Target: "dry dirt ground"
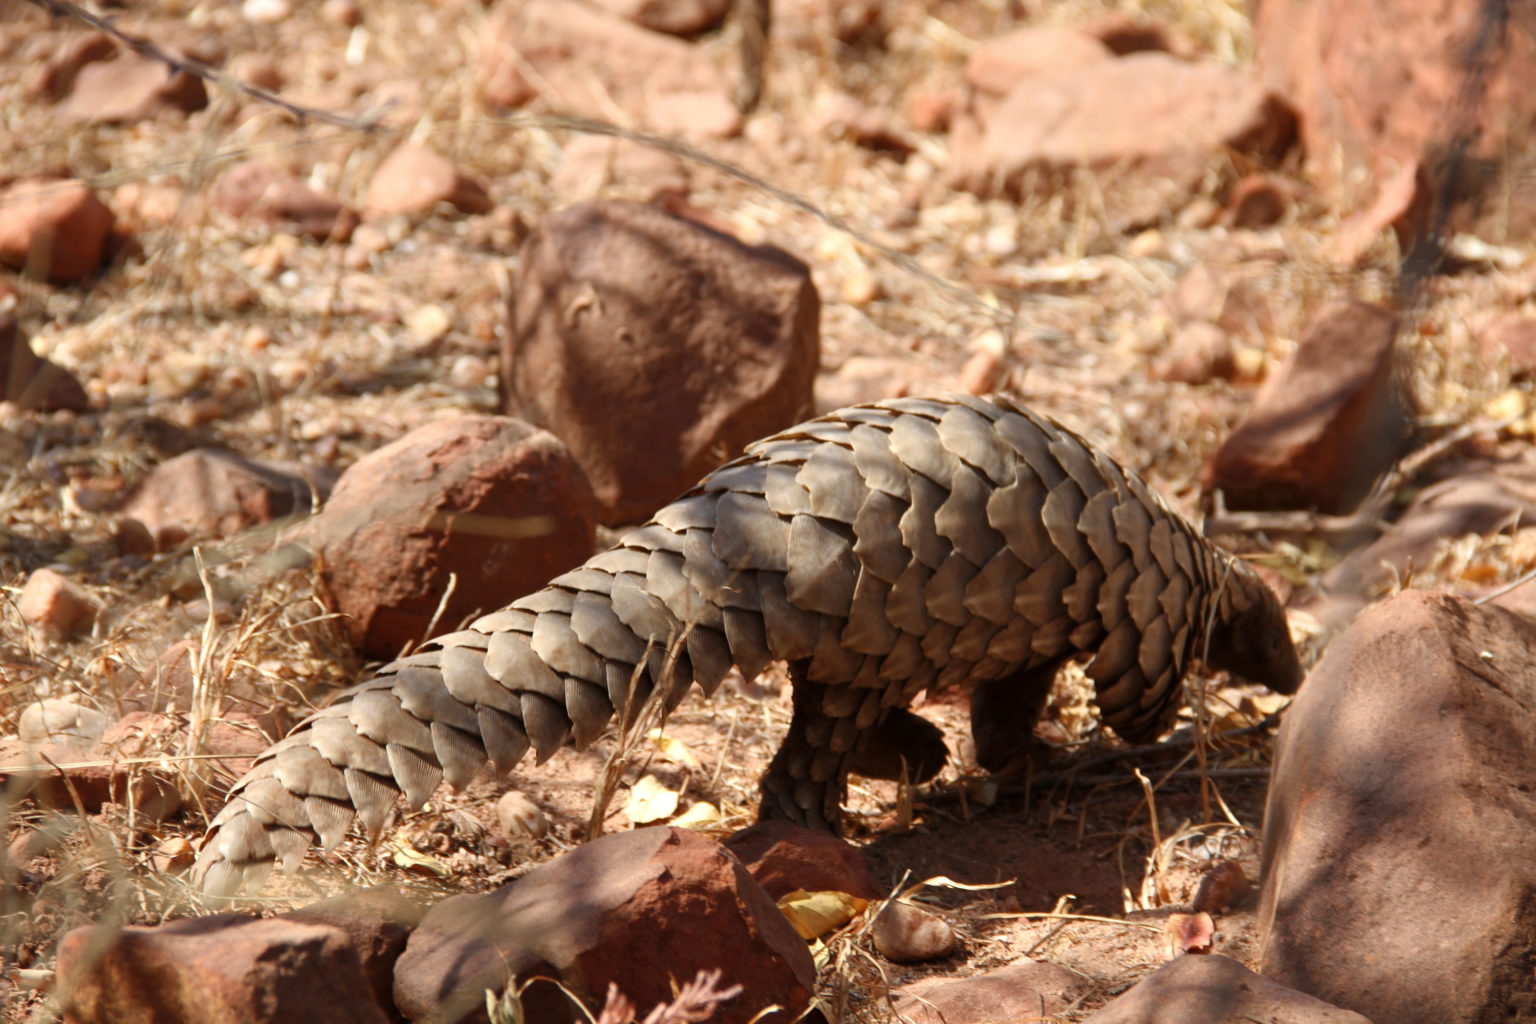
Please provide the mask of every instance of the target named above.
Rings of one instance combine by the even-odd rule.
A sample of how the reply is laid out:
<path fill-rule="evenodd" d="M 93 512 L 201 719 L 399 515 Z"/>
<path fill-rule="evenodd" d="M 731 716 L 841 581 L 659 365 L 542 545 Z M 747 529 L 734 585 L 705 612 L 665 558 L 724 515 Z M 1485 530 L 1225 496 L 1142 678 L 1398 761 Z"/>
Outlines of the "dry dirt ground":
<path fill-rule="evenodd" d="M 253 28 L 236 5 L 164 0 L 122 8 L 121 25 L 156 39 L 211 38 L 230 59 L 250 54 L 276 65 L 290 100 L 354 112 L 389 94 L 405 98 L 380 130 L 366 134 L 310 124 L 234 96 L 216 95 L 209 110 L 122 126 L 65 126 L 22 91 L 23 61 L 0 61 L 0 167 L 8 174 L 70 172 L 117 196 L 199 196 L 231 158 L 270 153 L 356 205 L 376 164 L 405 135 L 416 133 L 487 184 L 502 213 L 384 222 L 388 247 L 361 265 L 346 250 L 219 218 L 188 202 L 168 225 L 137 230 L 134 250 L 96 282 L 60 288 L 10 276 L 36 349 L 75 372 L 101 407 L 90 415 L 0 413 L 0 735 L 14 735 L 20 707 L 41 696 L 73 694 L 106 710 L 171 646 L 190 639 L 209 643 L 209 671 L 285 694 L 296 710 L 360 676 L 364 665 L 340 643 L 307 570 L 253 582 L 238 601 L 208 604 L 189 581 L 186 550 L 138 562 L 117 556 L 110 507 L 159 460 L 194 443 L 338 468 L 434 417 L 495 409 L 494 355 L 518 224 L 593 193 L 553 182 L 567 136 L 485 115 L 473 86 L 473 40 L 487 13 L 474 2 L 379 0 L 354 32 L 301 1 L 282 25 Z M 767 101 L 742 138 L 704 147 L 893 246 L 979 301 L 970 301 L 896 267 L 776 196 L 703 166 L 691 167 L 690 200 L 751 242 L 773 242 L 810 262 L 823 298 L 823 401 L 833 405 L 869 367 L 916 390 L 949 388 L 974 352 L 1001 346 L 1009 389 L 1081 430 L 1146 475 L 1185 512 L 1198 512 L 1198 468 L 1249 402 L 1254 385 L 1330 296 L 1382 294 L 1396 255 L 1384 248 L 1372 270 L 1331 273 L 1319 254 L 1338 222 L 1303 197 L 1276 228 L 1227 231 L 1192 213 L 1126 233 L 1109 229 L 1085 189 L 1017 202 L 984 201 L 942 188 L 943 138 L 923 135 L 904 164 L 808 126 L 820 100 L 847 91 L 898 123 L 911 94 L 957 84 L 969 46 L 1016 23 L 1007 3 L 886 3 L 884 44 L 848 47 L 793 24 L 801 7 L 786 4 L 769 68 Z M 1183 740 L 1162 753 L 1064 770 L 1061 763 L 1115 749 L 1094 727 L 1080 680 L 1067 679 L 1042 733 L 1063 750 L 1031 780 L 999 788 L 955 761 L 928 791 L 898 795 L 895 785 L 854 786 L 851 827 L 891 886 L 939 876 L 994 889 L 928 889 L 965 937 L 963 957 L 906 969 L 848 952 L 826 982 L 851 1011 L 878 1013 L 880 986 L 927 973 L 969 974 L 1029 953 L 1085 973 L 1107 999 L 1166 958 L 1159 918 L 1188 898 L 1203 863 L 1237 857 L 1253 878 L 1268 748 L 1265 729 L 1195 746 L 1188 737 L 1254 726 L 1277 706 L 1260 693 L 1212 683 L 1181 724 Z M 102 918 L 143 923 L 199 911 L 166 855 L 202 831 L 202 811 L 139 828 L 117 807 L 84 823 L 24 805 L 8 808 L 7 839 L 49 828 L 59 840 L 0 893 L 0 941 L 9 967 L 44 973 L 63 930 Z M 391 883 L 428 897 L 492 887 L 581 840 L 593 807 L 594 779 L 617 739 L 513 776 L 554 820 L 547 838 L 519 842 L 498 837 L 491 780 L 400 817 L 374 849 L 353 842 L 311 879 L 281 882 L 259 906 L 310 900 L 342 884 Z M 721 810 L 726 829 L 749 822 L 756 780 L 789 717 L 783 681 L 768 677 L 688 701 L 666 726 L 699 762 L 689 768 L 640 741 L 602 827 L 627 828 L 626 785 L 646 771 Z M 1519 268 L 1438 279 L 1404 351 L 1413 392 L 1432 431 L 1472 421 L 1511 387 L 1507 371 L 1477 355 L 1468 322 L 1531 294 L 1533 275 Z M 1147 372 L 1171 331 L 1162 303 L 1182 273 L 1200 264 L 1266 268 L 1257 279 L 1275 315 L 1273 330 L 1244 343 L 1249 383 L 1166 384 Z M 69 564 L 106 610 L 92 635 L 59 645 L 30 638 L 8 598 L 37 567 Z M 1206 51 L 1240 62 L 1248 44 L 1238 4 L 1141 4 Z M 1418 584 L 1489 584 L 1525 571 L 1505 540 L 1460 547 Z M 1324 547 L 1229 537 L 1301 587 L 1336 556 Z M 48 999 L 15 983 L 1 983 L 7 1020 L 50 1019 Z M 0 23 L 11 45 L 50 24 L 36 9 L 10 3 Z M 1243 911 L 1223 917 L 1217 948 L 1245 960 L 1253 950 Z M 1103 8 L 1086 0 L 1037 4 L 1039 21 L 1070 23 Z M 207 553 L 215 573 L 239 581 L 246 552 L 239 546 Z M 1215 167 L 1196 211 L 1218 204 L 1234 169 Z M 928 707 L 963 748 L 964 711 L 941 703 Z M 647 181 L 603 185 L 603 195 L 646 198 Z M 428 306 L 448 314 L 447 331 L 417 330 Z M 913 194 L 926 199 L 910 216 L 893 216 Z"/>

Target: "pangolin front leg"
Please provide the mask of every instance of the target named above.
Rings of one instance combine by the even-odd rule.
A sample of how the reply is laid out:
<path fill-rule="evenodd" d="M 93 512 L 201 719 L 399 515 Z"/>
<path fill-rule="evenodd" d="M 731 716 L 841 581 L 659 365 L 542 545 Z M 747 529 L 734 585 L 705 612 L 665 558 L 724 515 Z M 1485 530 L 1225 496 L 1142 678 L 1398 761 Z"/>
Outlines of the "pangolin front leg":
<path fill-rule="evenodd" d="M 227 892 L 279 861 L 295 867 L 312 844 L 333 845 L 357 822 L 377 832 L 398 795 L 419 807 L 442 781 L 463 786 L 487 763 L 508 772 L 530 748 L 541 761 L 565 743 L 587 744 L 654 691 L 672 705 L 695 683 L 709 693 L 735 664 L 750 678 L 775 660 L 792 665 L 794 713 L 790 734 L 764 779 L 764 812 L 836 831 L 845 775 L 852 768 L 923 778 L 942 760 L 942 740 L 904 709 L 931 684 L 979 686 L 978 708 L 991 719 L 976 733 L 985 757 L 994 762 L 1023 743 L 1057 664 L 1084 656 L 1105 724 L 1132 740 L 1156 733 L 1175 707 L 1181 679 L 1194 658 L 1290 693 L 1302 673 L 1278 601 L 1249 568 L 1207 542 L 1136 476 L 1059 425 L 1005 399 L 966 398 L 903 399 L 842 409 L 755 444 L 613 547 L 538 591 L 378 671 L 261 756 L 209 828 L 196 870 L 205 889 Z M 911 746 L 909 758 L 890 758 L 889 744 Z"/>

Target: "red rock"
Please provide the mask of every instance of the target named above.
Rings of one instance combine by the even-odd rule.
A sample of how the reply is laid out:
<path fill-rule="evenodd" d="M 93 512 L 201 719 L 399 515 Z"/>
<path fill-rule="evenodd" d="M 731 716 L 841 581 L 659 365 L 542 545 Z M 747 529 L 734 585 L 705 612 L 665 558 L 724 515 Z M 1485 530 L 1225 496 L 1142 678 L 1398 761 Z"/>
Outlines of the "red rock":
<path fill-rule="evenodd" d="M 71 179 L 49 178 L 19 178 L 0 189 L 0 205 L 7 213 L 0 221 L 0 263 L 18 270 L 34 271 L 61 283 L 77 282 L 95 273 L 102 265 L 114 221 L 112 213 L 84 183 Z"/>
<path fill-rule="evenodd" d="M 1293 203 L 1291 191 L 1284 183 L 1267 174 L 1249 174 L 1237 182 L 1228 198 L 1223 220 L 1231 226 L 1238 228 L 1256 228 L 1270 226 L 1280 222 L 1289 211 Z"/>
<path fill-rule="evenodd" d="M 61 120 L 88 123 L 129 123 L 152 118 L 163 110 L 196 111 L 207 107 L 207 94 L 202 80 L 192 75 L 173 71 L 161 61 L 135 54 L 124 54 L 112 60 L 88 63 L 79 70 L 68 98 L 57 107 Z"/>
<path fill-rule="evenodd" d="M 558 194 L 595 195 L 616 184 L 640 183 L 654 192 L 676 192 L 686 194 L 690 186 L 690 174 L 686 164 L 671 153 L 625 139 L 587 135 L 574 138 L 562 148 L 560 165 L 551 178 L 551 186 Z"/>
<path fill-rule="evenodd" d="M 256 159 L 241 163 L 224 174 L 212 190 L 211 201 L 215 208 L 232 217 L 256 220 L 289 229 L 320 240 L 347 241 L 358 223 L 357 213 L 335 198 L 318 192 L 288 172 L 264 160 Z"/>
<path fill-rule="evenodd" d="M 181 806 L 180 796 L 170 772 L 133 765 L 118 765 L 103 762 L 96 746 L 78 743 L 26 743 L 20 740 L 0 740 L 0 784 L 11 799 L 31 798 L 44 807 L 65 812 L 97 813 L 106 802 L 133 807 L 143 820 L 158 821 L 171 817 Z"/>
<path fill-rule="evenodd" d="M 278 915 L 279 919 L 309 925 L 327 926 L 344 932 L 371 988 L 376 1002 L 390 1021 L 404 1021 L 393 1003 L 393 978 L 394 968 L 412 932 L 427 910 L 389 887 L 375 887 L 333 897 Z"/>
<path fill-rule="evenodd" d="M 26 85 L 26 92 L 30 97 L 58 100 L 69 94 L 80 70 L 88 64 L 109 59 L 119 52 L 116 43 L 104 32 L 88 31 L 54 37 L 58 45 L 33 68 Z"/>
<path fill-rule="evenodd" d="M 1536 317 L 1518 313 L 1508 313 L 1498 317 L 1481 332 L 1478 337 L 1479 347 L 1485 354 L 1506 359 L 1512 376 L 1517 378 L 1526 379 L 1536 376 Z"/>
<path fill-rule="evenodd" d="M 568 990 L 589 1003 L 600 1003 L 611 982 L 641 1009 L 672 1000 L 672 979 L 690 979 L 701 969 L 725 966 L 727 983 L 744 986 L 742 994 L 720 1005 L 709 1019 L 716 1024 L 744 1024 L 754 1019 L 784 1024 L 807 1007 L 816 975 L 805 945 L 768 896 L 723 847 L 700 834 L 677 828 L 652 828 L 605 836 L 542 866 L 492 894 L 452 897 L 431 909 L 411 937 L 395 971 L 395 1003 L 415 1024 L 447 1024 L 470 1019 L 484 1004 L 484 993 L 535 973 L 556 977 Z M 545 1024 L 582 1018 L 551 984 L 540 982 L 522 991 L 527 1019 Z M 756 1014 L 774 1004 L 781 1008 L 760 1018 Z"/>
<path fill-rule="evenodd" d="M 31 573 L 16 600 L 16 607 L 23 621 L 29 626 L 54 639 L 66 639 L 88 628 L 94 620 L 99 606 L 78 583 L 52 569 L 40 568 Z"/>
<path fill-rule="evenodd" d="M 1298 111 L 1309 172 L 1339 209 L 1359 209 L 1397 168 L 1445 148 L 1451 130 L 1466 118 L 1456 106 L 1467 83 L 1466 57 L 1478 36 L 1497 37 L 1483 25 L 1491 8 L 1480 0 L 1450 0 L 1429 4 L 1414 0 L 1266 0 L 1254 8 L 1255 63 L 1267 86 L 1288 97 Z M 1485 95 L 1473 114 L 1471 159 L 1492 159 L 1494 167 L 1512 171 L 1527 165 L 1534 145 L 1528 127 L 1536 117 L 1536 36 L 1516 26 L 1507 28 L 1505 48 L 1491 52 L 1484 79 Z M 1509 196 L 1497 173 L 1485 176 L 1488 198 Z"/>
<path fill-rule="evenodd" d="M 549 99 L 563 111 L 608 119 L 615 104 L 643 127 L 654 126 L 651 104 L 666 103 L 669 94 L 713 93 L 729 101 L 732 94 L 729 80 L 698 48 L 673 37 L 639 27 L 611 13 L 574 0 L 528 0 L 497 5 L 482 37 L 477 73 L 481 94 L 490 104 L 512 107 L 525 103 L 541 90 L 549 89 Z"/>
<path fill-rule="evenodd" d="M 1034 180 L 1048 187 L 1052 174 L 1081 168 L 1135 174 L 1147 187 L 1158 182 L 1168 197 L 1185 198 L 1214 161 L 1233 151 L 1268 160 L 1284 152 L 1294 136 L 1294 119 L 1287 107 L 1251 77 L 1213 62 L 1187 63 L 1162 53 L 1140 53 L 1031 76 L 991 110 L 984 110 L 984 133 L 973 147 L 952 128 L 955 182 L 974 192 L 1015 194 Z"/>
<path fill-rule="evenodd" d="M 57 983 L 68 1024 L 254 1024 L 323 1020 L 346 1024 L 382 1024 L 389 1019 L 378 1004 L 346 932 L 336 927 L 276 919 L 255 920 L 232 914 L 172 921 L 157 927 L 103 925 L 76 928 L 59 942 Z"/>
<path fill-rule="evenodd" d="M 647 106 L 649 124 L 660 133 L 707 139 L 722 139 L 733 138 L 740 134 L 743 124 L 742 114 L 730 97 L 714 89 L 678 90 L 651 97 Z"/>
<path fill-rule="evenodd" d="M 907 103 L 907 120 L 914 130 L 929 133 L 937 133 L 947 131 L 963 101 L 957 90 L 926 90 L 913 93 Z"/>
<path fill-rule="evenodd" d="M 312 496 L 326 497 L 335 475 L 329 470 L 278 466 L 262 463 L 226 450 L 205 448 L 183 453 L 153 468 L 119 510 L 121 515 L 137 520 L 158 538 L 173 530 L 182 537 L 229 537 L 251 527 L 291 515 L 303 515 L 310 510 Z"/>
<path fill-rule="evenodd" d="M 1088 982 L 1064 968 L 1048 963 L 1024 960 L 960 980 L 937 976 L 899 987 L 892 992 L 894 1010 L 897 1018 L 916 1024 L 992 1024 L 999 1021 L 1045 1019 L 1068 1012 L 1089 992 Z"/>
<path fill-rule="evenodd" d="M 1432 187 L 1420 161 L 1408 160 L 1394 172 L 1382 176 L 1373 200 L 1344 219 L 1326 248 L 1327 259 L 1341 267 L 1354 267 L 1370 252 L 1383 231 L 1390 227 L 1398 239 L 1400 251 L 1407 252 L 1415 233 L 1428 217 L 1432 203 Z"/>
<path fill-rule="evenodd" d="M 1259 924 L 1262 937 L 1261 968 L 1266 976 L 1388 1024 L 1522 1020 L 1536 1004 L 1536 929 L 1532 921 L 1536 859 L 1530 839 L 1536 825 L 1536 624 L 1501 608 L 1477 605 L 1449 595 L 1406 591 L 1371 607 L 1329 646 L 1289 709 L 1279 734 L 1265 819 Z"/>
<path fill-rule="evenodd" d="M 1167 311 L 1178 326 L 1203 321 L 1219 327 L 1230 334 L 1247 337 L 1273 335 L 1277 328 L 1270 297 L 1247 268 L 1220 268 L 1204 262 L 1194 264 L 1183 274 L 1166 300 Z M 1263 268 L 1258 273 L 1267 273 L 1269 269 Z"/>
<path fill-rule="evenodd" d="M 1152 374 L 1156 379 L 1198 385 L 1218 379 L 1232 380 L 1236 375 L 1235 347 L 1229 333 L 1213 324 L 1195 320 L 1176 328 L 1168 348 L 1154 364 Z"/>
<path fill-rule="evenodd" d="M 1083 1024 L 1187 1024 L 1196 1020 L 1204 1024 L 1249 1024 L 1255 1020 L 1273 1024 L 1373 1024 L 1365 1018 L 1279 984 L 1253 972 L 1226 956 L 1214 954 L 1201 956 L 1179 956 L 1087 1018 Z"/>
<path fill-rule="evenodd" d="M 301 536 L 315 549 L 329 590 L 353 644 L 374 658 L 395 657 L 406 643 L 423 641 L 453 574 L 458 582 L 438 621 L 444 631 L 478 610 L 491 610 L 544 586 L 551 578 L 581 563 L 593 552 L 596 508 L 589 484 L 567 449 L 552 435 L 507 417 L 463 416 L 426 425 L 362 458 L 344 473 L 322 512 L 308 521 Z"/>
<path fill-rule="evenodd" d="M 805 264 L 770 246 L 748 247 L 727 236 L 642 204 L 609 201 L 572 206 L 547 217 L 522 245 L 510 327 L 502 344 L 500 377 L 505 410 L 548 428 L 567 444 L 593 484 L 603 523 L 640 522 L 751 441 L 793 424 L 809 412 L 819 349 L 819 300 Z"/>
<path fill-rule="evenodd" d="M 1201 482 L 1206 491 L 1223 490 L 1228 507 L 1235 509 L 1315 509 L 1332 515 L 1352 511 L 1370 491 L 1378 477 L 1396 461 L 1412 428 L 1413 417 L 1394 373 L 1395 315 L 1381 307 L 1354 300 L 1327 307 L 1287 361 L 1266 380 L 1246 418 L 1236 427 L 1205 467 Z"/>
<path fill-rule="evenodd" d="M 1103 42 L 1075 29 L 1048 26 L 1026 25 L 982 42 L 972 52 L 965 69 L 966 82 L 976 91 L 999 99 L 1040 75 L 1074 71 L 1082 67 L 1110 60 L 1114 54 Z"/>
<path fill-rule="evenodd" d="M 369 184 L 364 207 L 369 218 L 401 214 L 425 215 L 441 203 L 446 203 L 463 213 L 475 214 L 487 212 L 494 204 L 482 184 L 459 170 L 453 163 L 422 145 L 407 141 L 391 152 L 379 166 Z"/>
<path fill-rule="evenodd" d="M 730 0 L 596 0 L 599 6 L 642 27 L 658 32 L 680 36 L 692 36 L 717 28 L 725 18 L 730 8 Z"/>
<path fill-rule="evenodd" d="M 725 847 L 741 861 L 754 878 L 776 902 L 794 890 L 843 892 L 864 899 L 878 899 L 886 894 L 874 882 L 861 849 L 837 837 L 778 820 L 767 820 L 735 833 L 725 840 Z"/>
<path fill-rule="evenodd" d="M 22 410 L 51 411 L 67 410 L 83 411 L 89 408 L 89 398 L 79 382 L 69 371 L 35 354 L 25 333 L 21 331 L 14 315 L 8 311 L 0 311 L 0 398 L 13 403 Z"/>
<path fill-rule="evenodd" d="M 129 712 L 106 729 L 97 742 L 94 753 L 100 759 L 129 761 L 139 759 L 183 756 L 189 752 L 188 721 L 186 714 L 136 710 Z M 272 730 L 265 730 L 255 716 L 245 711 L 229 710 L 211 723 L 204 741 L 203 755 L 213 757 L 207 764 L 209 771 L 202 777 L 218 780 L 213 788 L 222 791 L 225 782 L 239 778 L 249 769 L 255 757 L 266 750 L 276 738 Z"/>

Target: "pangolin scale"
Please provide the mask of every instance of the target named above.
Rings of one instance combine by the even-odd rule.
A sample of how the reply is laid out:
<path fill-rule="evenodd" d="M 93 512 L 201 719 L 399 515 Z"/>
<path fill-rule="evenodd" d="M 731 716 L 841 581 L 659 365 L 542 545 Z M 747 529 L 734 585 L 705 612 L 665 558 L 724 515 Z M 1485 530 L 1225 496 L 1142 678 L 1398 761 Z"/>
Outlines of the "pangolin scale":
<path fill-rule="evenodd" d="M 993 768 L 1022 744 L 1060 663 L 1085 654 L 1104 722 L 1129 740 L 1153 735 L 1173 712 L 1185 669 L 1195 657 L 1286 693 L 1299 686 L 1301 671 L 1276 597 L 1247 566 L 1205 541 L 1135 475 L 1060 425 L 1003 398 L 895 399 L 843 409 L 756 443 L 612 547 L 536 592 L 436 640 L 347 691 L 260 757 L 210 827 L 196 872 L 208 892 L 231 893 L 278 862 L 291 871 L 312 845 L 333 846 L 357 819 L 370 833 L 379 830 L 398 795 L 419 808 L 442 782 L 465 786 L 488 761 L 505 774 L 532 748 L 540 763 L 564 744 L 586 745 L 660 687 L 671 706 L 695 683 L 710 693 L 734 664 L 749 678 L 775 660 L 789 663 L 794 689 L 790 730 L 762 781 L 762 815 L 836 831 L 848 770 L 878 774 L 882 746 L 905 744 L 916 775 L 930 776 L 939 765 L 907 705 L 925 687 L 971 685 L 978 759 Z"/>

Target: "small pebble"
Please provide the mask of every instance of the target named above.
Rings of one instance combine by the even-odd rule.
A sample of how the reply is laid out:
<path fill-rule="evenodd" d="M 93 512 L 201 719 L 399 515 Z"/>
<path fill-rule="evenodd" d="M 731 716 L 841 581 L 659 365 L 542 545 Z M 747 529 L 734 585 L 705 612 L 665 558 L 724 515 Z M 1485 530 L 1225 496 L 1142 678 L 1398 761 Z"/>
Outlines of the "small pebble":
<path fill-rule="evenodd" d="M 288 0 L 245 0 L 241 7 L 242 16 L 246 21 L 256 24 L 274 24 L 287 20 L 291 14 L 291 6 Z"/>
<path fill-rule="evenodd" d="M 518 838 L 524 837 L 537 838 L 546 834 L 549 827 L 547 816 L 535 802 L 520 790 L 509 790 L 498 801 L 496 810 L 498 823 L 503 834 L 509 837 Z"/>
<path fill-rule="evenodd" d="M 876 949 L 893 962 L 912 963 L 932 960 L 947 956 L 955 949 L 958 939 L 949 924 L 937 916 L 913 904 L 893 899 L 881 910 L 872 927 L 872 933 Z"/>

